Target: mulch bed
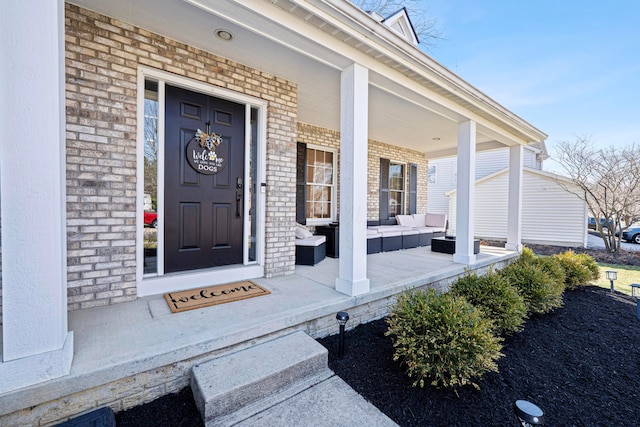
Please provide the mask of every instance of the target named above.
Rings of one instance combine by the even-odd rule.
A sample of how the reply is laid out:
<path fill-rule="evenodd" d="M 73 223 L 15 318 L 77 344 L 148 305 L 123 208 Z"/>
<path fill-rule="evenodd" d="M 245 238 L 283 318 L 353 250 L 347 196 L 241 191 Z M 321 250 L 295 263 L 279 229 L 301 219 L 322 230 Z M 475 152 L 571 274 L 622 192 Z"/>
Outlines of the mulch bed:
<path fill-rule="evenodd" d="M 505 356 L 498 361 L 499 373 L 488 373 L 479 381 L 480 391 L 470 387 L 455 392 L 427 386 L 423 389 L 413 387 L 400 362 L 393 362 L 393 348 L 390 338 L 384 336 L 387 327 L 384 319 L 365 324 L 347 332 L 345 356 L 341 359 L 336 358 L 338 339 L 336 335 L 319 340 L 329 351 L 329 366 L 352 387 L 402 427 L 421 426 L 518 425 L 512 407 L 517 399 L 529 400 L 544 410 L 547 425 L 566 426 L 619 426 L 640 425 L 640 321 L 637 317 L 636 302 L 626 295 L 595 287 L 585 287 L 564 293 L 564 307 L 546 315 L 533 317 L 527 321 L 524 331 L 506 339 L 502 351 Z M 203 426 L 189 387 L 177 393 L 165 396 L 152 402 L 116 414 L 117 425 L 142 427 Z M 623 251 L 618 254 L 608 254 L 602 250 L 575 248 L 575 252 L 586 252 L 600 262 L 614 264 L 640 265 L 640 253 Z M 537 255 L 550 255 L 568 250 L 557 246 L 528 245 Z"/>
<path fill-rule="evenodd" d="M 533 317 L 527 321 L 524 331 L 505 340 L 503 351 L 505 356 L 498 361 L 499 373 L 488 373 L 479 381 L 480 391 L 470 387 L 460 388 L 457 394 L 450 390 L 413 387 L 400 362 L 393 362 L 393 348 L 390 338 L 383 335 L 387 329 L 384 319 L 361 325 L 346 333 L 344 358 L 337 359 L 338 335 L 319 340 L 329 351 L 329 366 L 358 392 L 401 426 L 517 426 L 512 404 L 521 398 L 534 403 L 544 411 L 547 425 L 562 426 L 621 426 L 640 425 L 640 321 L 637 317 L 636 302 L 626 295 L 595 287 L 585 287 L 565 292 L 564 307 L 545 315 Z M 203 426 L 193 400 L 190 389 L 186 388 L 178 394 L 165 396 L 153 402 L 117 414 L 117 426 Z"/>
<path fill-rule="evenodd" d="M 619 253 L 609 253 L 602 249 L 584 248 L 568 248 L 564 247 L 547 245 L 525 244 L 524 246 L 529 247 L 536 255 L 551 255 L 571 250 L 577 253 L 585 253 L 591 256 L 599 263 L 623 265 L 640 266 L 640 251 L 630 251 L 620 250 Z M 504 247 L 504 242 L 486 241 L 480 243 L 491 246 Z"/>
<path fill-rule="evenodd" d="M 640 425 L 640 324 L 636 312 L 636 303 L 629 296 L 595 287 L 585 287 L 565 292 L 564 307 L 545 315 L 533 317 L 527 321 L 524 331 L 505 340 L 503 352 L 505 356 L 498 361 L 499 373 L 488 373 L 479 381 L 480 391 L 470 387 L 458 389 L 458 395 L 450 390 L 413 387 L 400 362 L 393 362 L 393 348 L 390 338 L 384 336 L 387 327 L 384 319 L 361 325 L 346 334 L 345 357 L 337 359 L 337 335 L 319 340 L 329 351 L 329 366 L 358 392 L 401 426 L 447 426 L 490 425 L 501 426 L 518 425 L 512 408 L 517 399 L 527 400 L 539 406 L 545 413 L 546 425 L 565 426 L 619 426 Z"/>

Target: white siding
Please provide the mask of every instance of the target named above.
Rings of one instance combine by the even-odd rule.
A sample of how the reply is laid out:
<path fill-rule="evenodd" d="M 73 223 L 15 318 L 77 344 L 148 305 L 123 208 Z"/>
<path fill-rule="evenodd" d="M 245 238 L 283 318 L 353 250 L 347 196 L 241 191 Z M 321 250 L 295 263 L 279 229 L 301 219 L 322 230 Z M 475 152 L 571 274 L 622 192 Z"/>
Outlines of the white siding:
<path fill-rule="evenodd" d="M 509 149 L 502 149 L 478 152 L 476 159 L 476 167 L 475 180 L 479 179 L 508 167 L 509 163 Z"/>
<path fill-rule="evenodd" d="M 429 160 L 429 166 L 435 165 L 438 169 L 436 184 L 428 184 L 428 202 L 427 211 L 431 213 L 447 213 L 449 209 L 449 201 L 445 193 L 456 188 L 456 184 L 455 177 L 457 157 L 449 157 L 447 158 Z M 477 152 L 475 178 L 477 180 L 502 170 L 509 167 L 509 148 Z M 536 152 L 525 147 L 524 151 L 523 162 L 524 166 L 538 169 L 540 168 L 536 161 Z"/>
<path fill-rule="evenodd" d="M 586 206 L 584 202 L 566 191 L 549 176 L 529 169 L 524 171 L 523 181 L 522 242 L 576 247 L 586 245 Z M 475 238 L 505 241 L 507 236 L 507 214 L 508 170 L 476 183 L 475 222 Z M 450 227 L 455 233 L 456 206 L 455 190 L 450 197 Z"/>
<path fill-rule="evenodd" d="M 537 169 L 541 169 L 540 164 L 536 162 L 536 154 L 535 152 L 531 150 L 525 149 L 523 154 L 523 163 L 524 167 L 534 168 Z"/>
<path fill-rule="evenodd" d="M 552 244 L 563 246 L 584 246 L 586 235 L 586 204 L 576 196 L 567 192 L 552 179 L 542 175 L 531 173 L 525 173 L 525 178 L 523 182 L 523 201 L 522 238 L 524 242 Z"/>
<path fill-rule="evenodd" d="M 429 161 L 429 167 L 435 165 L 437 169 L 436 179 L 435 183 L 429 182 L 427 193 L 427 210 L 429 213 L 448 214 L 448 199 L 444 193 L 456 187 L 455 178 L 457 157 L 451 157 Z"/>

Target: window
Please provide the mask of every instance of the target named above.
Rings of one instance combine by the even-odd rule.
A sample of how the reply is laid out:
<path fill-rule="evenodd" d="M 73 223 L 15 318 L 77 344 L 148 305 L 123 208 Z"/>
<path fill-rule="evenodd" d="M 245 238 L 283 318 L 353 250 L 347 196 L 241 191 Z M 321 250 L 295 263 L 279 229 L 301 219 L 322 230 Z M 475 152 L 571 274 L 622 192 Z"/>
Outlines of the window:
<path fill-rule="evenodd" d="M 428 183 L 431 184 L 436 184 L 437 182 L 437 165 L 433 165 L 428 167 Z"/>
<path fill-rule="evenodd" d="M 144 223 L 144 274 L 157 274 L 157 229 L 158 223 L 157 206 L 158 196 L 157 192 L 158 184 L 158 112 L 159 108 L 158 97 L 158 82 L 146 79 L 145 84 L 144 115 Z"/>
<path fill-rule="evenodd" d="M 307 147 L 306 152 L 306 191 L 305 214 L 307 221 L 313 222 L 317 220 L 324 222 L 331 221 L 333 217 L 334 197 L 334 160 L 335 156 L 333 152 Z"/>
<path fill-rule="evenodd" d="M 396 215 L 400 215 L 405 213 L 405 171 L 406 165 L 381 158 L 380 161 L 380 194 L 379 217 L 381 224 L 389 224 L 396 223 L 394 219 Z"/>
<path fill-rule="evenodd" d="M 309 146 L 304 143 L 298 143 L 297 166 L 297 176 L 296 181 L 297 185 L 296 198 L 296 221 L 302 224 L 325 224 L 336 220 L 336 205 L 335 166 L 336 156 L 335 152 L 324 148 Z"/>
<path fill-rule="evenodd" d="M 391 162 L 389 168 L 389 217 L 393 217 L 397 215 L 402 215 L 404 211 L 404 165 Z"/>

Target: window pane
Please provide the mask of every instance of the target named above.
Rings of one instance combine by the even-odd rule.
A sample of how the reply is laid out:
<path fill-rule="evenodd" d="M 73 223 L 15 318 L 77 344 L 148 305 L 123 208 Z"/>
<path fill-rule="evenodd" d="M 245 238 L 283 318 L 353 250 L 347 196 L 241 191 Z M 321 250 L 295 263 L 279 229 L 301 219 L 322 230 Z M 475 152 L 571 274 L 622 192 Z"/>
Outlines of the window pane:
<path fill-rule="evenodd" d="M 332 164 L 330 167 L 326 169 L 325 174 L 325 180 L 326 184 L 331 185 L 333 185 L 333 169 Z"/>
<path fill-rule="evenodd" d="M 249 201 L 250 205 L 249 214 L 249 223 L 250 234 L 248 242 L 248 261 L 257 261 L 257 255 L 256 245 L 257 239 L 257 191 L 258 181 L 257 168 L 258 160 L 257 156 L 258 150 L 258 129 L 259 111 L 255 108 L 251 108 L 251 138 L 249 159 L 251 159 L 250 163 L 249 178 L 250 182 L 244 187 L 250 191 L 250 196 Z"/>
<path fill-rule="evenodd" d="M 334 154 L 327 151 L 307 148 L 307 184 L 306 189 L 307 203 L 305 207 L 306 217 L 309 219 L 330 219 L 332 210 L 333 160 Z"/>
<path fill-rule="evenodd" d="M 321 210 L 321 217 L 324 218 L 328 218 L 330 217 L 330 213 L 329 204 L 330 203 L 324 202 L 320 204 Z"/>
<path fill-rule="evenodd" d="M 393 217 L 397 215 L 401 215 L 403 212 L 403 208 L 402 204 L 403 198 L 403 192 L 390 191 L 389 198 L 389 217 Z"/>
<path fill-rule="evenodd" d="M 313 218 L 313 214 L 312 216 L 313 210 L 313 202 L 309 201 L 306 202 L 305 210 L 305 214 L 306 218 Z"/>
<path fill-rule="evenodd" d="M 157 82 L 146 80 L 145 85 L 144 116 L 144 196 L 143 201 L 145 214 L 144 215 L 144 274 L 150 274 L 157 273 L 157 228 L 158 220 L 156 211 L 157 207 L 158 149 L 158 86 Z"/>
<path fill-rule="evenodd" d="M 329 152 L 325 152 L 325 158 L 326 166 L 330 168 L 334 167 L 333 166 L 333 153 Z"/>
<path fill-rule="evenodd" d="M 322 178 L 321 182 L 328 185 L 331 184 L 331 170 L 327 168 L 324 168 L 322 171 Z"/>
<path fill-rule="evenodd" d="M 404 188 L 404 180 L 403 165 L 391 164 L 389 172 L 390 172 L 389 177 L 390 175 L 389 182 L 390 190 L 395 190 L 402 191 Z"/>
<path fill-rule="evenodd" d="M 390 163 L 389 168 L 389 217 L 393 217 L 404 213 L 404 190 L 405 186 L 404 165 Z"/>

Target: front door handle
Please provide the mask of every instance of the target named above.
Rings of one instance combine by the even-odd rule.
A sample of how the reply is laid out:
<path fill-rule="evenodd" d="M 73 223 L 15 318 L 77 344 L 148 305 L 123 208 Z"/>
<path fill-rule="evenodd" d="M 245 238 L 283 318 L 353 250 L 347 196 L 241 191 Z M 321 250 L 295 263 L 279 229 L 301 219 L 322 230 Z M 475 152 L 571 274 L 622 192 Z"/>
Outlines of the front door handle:
<path fill-rule="evenodd" d="M 236 218 L 240 218 L 242 217 L 241 212 L 241 208 L 242 194 L 241 192 L 237 192 L 236 195 Z"/>

